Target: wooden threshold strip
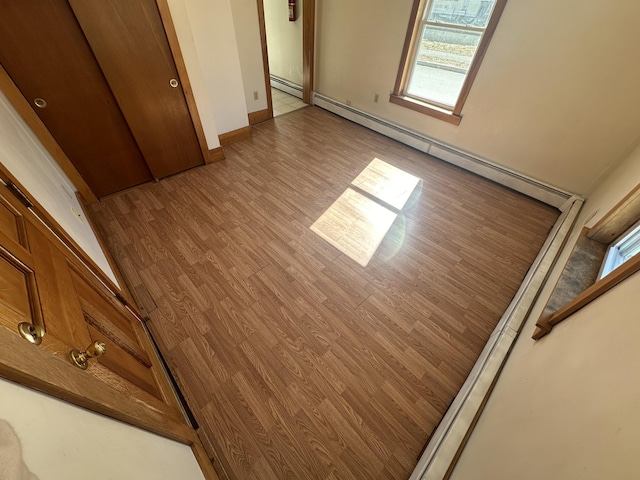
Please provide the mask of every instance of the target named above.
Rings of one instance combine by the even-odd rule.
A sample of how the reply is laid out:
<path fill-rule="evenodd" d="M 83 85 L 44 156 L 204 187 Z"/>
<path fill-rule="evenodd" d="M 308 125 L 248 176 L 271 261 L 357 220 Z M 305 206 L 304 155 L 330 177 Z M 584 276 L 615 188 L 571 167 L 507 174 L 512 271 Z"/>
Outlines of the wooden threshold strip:
<path fill-rule="evenodd" d="M 533 334 L 532 338 L 536 340 L 540 339 L 551 331 L 553 327 L 573 314 L 591 302 L 635 273 L 640 270 L 640 255 L 636 255 L 609 274 L 595 283 L 581 294 L 550 316 L 541 318 L 536 324 L 537 327 Z"/>

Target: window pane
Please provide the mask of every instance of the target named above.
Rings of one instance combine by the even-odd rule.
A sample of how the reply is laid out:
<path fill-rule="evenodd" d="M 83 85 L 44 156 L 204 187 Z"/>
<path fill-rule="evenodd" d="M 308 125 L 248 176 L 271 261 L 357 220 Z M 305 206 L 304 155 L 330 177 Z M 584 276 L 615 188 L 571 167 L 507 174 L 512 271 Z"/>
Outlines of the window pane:
<path fill-rule="evenodd" d="M 425 13 L 426 20 L 430 22 L 482 28 L 486 28 L 496 0 L 432 0 L 429 7 Z"/>
<path fill-rule="evenodd" d="M 455 106 L 470 66 L 481 38 L 482 33 L 463 31 L 450 28 L 436 27 L 426 25 L 423 32 L 422 38 L 407 89 L 408 95 L 451 107 Z"/>
<path fill-rule="evenodd" d="M 640 252 L 640 226 L 637 227 L 627 236 L 618 244 L 620 255 L 623 259 L 623 261 L 626 261 Z"/>

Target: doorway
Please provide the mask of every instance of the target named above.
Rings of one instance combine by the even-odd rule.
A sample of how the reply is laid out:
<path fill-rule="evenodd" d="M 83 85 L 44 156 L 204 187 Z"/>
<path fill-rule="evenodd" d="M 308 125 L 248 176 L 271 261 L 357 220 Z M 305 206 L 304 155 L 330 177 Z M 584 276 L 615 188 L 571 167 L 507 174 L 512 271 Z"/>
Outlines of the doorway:
<path fill-rule="evenodd" d="M 298 109 L 312 103 L 315 17 L 315 0 L 290 0 L 286 3 L 281 0 L 257 0 L 259 13 L 265 75 L 265 86 L 271 96 L 273 116 L 278 116 Z"/>

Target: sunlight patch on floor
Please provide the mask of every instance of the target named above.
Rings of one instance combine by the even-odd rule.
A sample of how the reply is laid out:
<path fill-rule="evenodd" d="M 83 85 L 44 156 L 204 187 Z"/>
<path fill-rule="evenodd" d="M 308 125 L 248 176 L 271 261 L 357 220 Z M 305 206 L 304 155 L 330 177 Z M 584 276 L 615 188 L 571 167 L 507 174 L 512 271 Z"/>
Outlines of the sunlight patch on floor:
<path fill-rule="evenodd" d="M 332 245 L 361 265 L 366 266 L 369 262 L 398 215 L 349 187 L 311 227 L 313 231 Z"/>
<path fill-rule="evenodd" d="M 420 179 L 402 170 L 379 159 L 376 158 L 353 180 L 352 185 L 396 209 L 401 210 L 405 205 L 411 194 L 416 187 Z"/>
<path fill-rule="evenodd" d="M 376 158 L 353 180 L 352 187 L 347 188 L 341 195 L 310 227 L 315 233 L 362 266 L 366 267 L 414 190 L 421 179 Z"/>

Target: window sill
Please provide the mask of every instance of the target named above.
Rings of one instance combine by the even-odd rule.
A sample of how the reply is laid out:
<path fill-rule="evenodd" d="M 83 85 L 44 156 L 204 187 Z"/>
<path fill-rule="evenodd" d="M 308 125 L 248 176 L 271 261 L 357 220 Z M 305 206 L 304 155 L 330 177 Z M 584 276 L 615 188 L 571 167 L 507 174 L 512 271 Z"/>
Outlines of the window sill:
<path fill-rule="evenodd" d="M 536 329 L 532 337 L 537 340 L 549 333 L 555 325 L 566 319 L 593 300 L 640 270 L 640 254 L 633 257 L 612 271 L 606 276 L 598 280 L 595 272 L 599 272 L 599 268 L 606 253 L 606 249 L 613 240 L 618 237 L 640 219 L 640 183 L 630 192 L 611 210 L 607 213 L 591 228 L 583 228 L 581 235 L 573 250 L 557 284 L 541 316 L 536 323 Z M 581 267 L 578 272 L 575 267 L 571 267 L 574 256 L 583 267 L 587 251 L 579 246 L 585 243 L 594 242 L 601 244 L 601 259 L 592 258 L 593 264 L 592 276 L 593 280 L 587 281 L 585 275 L 585 270 Z M 557 294 L 565 273 L 569 280 L 569 288 L 564 288 L 565 292 L 574 289 L 570 295 Z M 586 281 L 575 281 L 579 277 Z"/>
<path fill-rule="evenodd" d="M 550 316 L 543 315 L 536 324 L 536 329 L 532 337 L 533 339 L 537 340 L 548 334 L 555 325 L 566 319 L 589 303 L 594 300 L 632 275 L 640 270 L 640 255 L 636 255 L 611 272 L 606 276 L 596 282 Z"/>
<path fill-rule="evenodd" d="M 389 100 L 390 102 L 418 112 L 444 121 L 456 125 L 460 124 L 462 117 L 459 115 L 441 108 L 419 101 L 409 97 L 391 94 Z"/>

